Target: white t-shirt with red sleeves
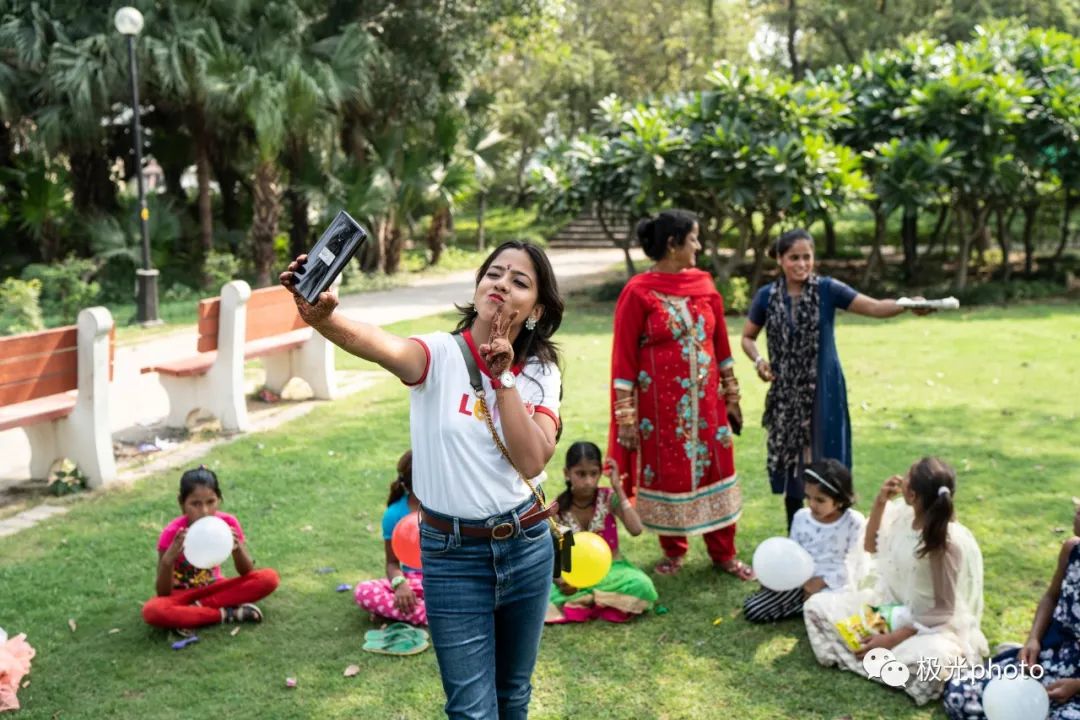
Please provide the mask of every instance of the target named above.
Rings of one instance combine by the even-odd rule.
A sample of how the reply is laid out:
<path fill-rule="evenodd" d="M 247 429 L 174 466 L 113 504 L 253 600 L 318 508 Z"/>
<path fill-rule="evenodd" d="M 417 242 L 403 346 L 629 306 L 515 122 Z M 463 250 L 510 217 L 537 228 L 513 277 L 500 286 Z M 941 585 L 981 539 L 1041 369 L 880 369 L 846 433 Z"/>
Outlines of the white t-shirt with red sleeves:
<path fill-rule="evenodd" d="M 500 452 L 492 438 L 486 421 L 475 412 L 476 401 L 465 362 L 456 340 L 446 331 L 411 338 L 425 349 L 427 361 L 421 380 L 411 386 L 410 426 L 413 455 L 412 479 L 414 492 L 424 506 L 436 512 L 465 519 L 482 519 L 507 512 L 532 497 L 532 493 Z M 530 416 L 537 412 L 547 414 L 558 424 L 561 383 L 561 374 L 558 366 L 531 358 L 526 363 L 515 366 L 516 387 Z M 487 404 L 500 437 L 505 441 L 494 390 L 486 363 L 481 359 L 469 331 L 464 336 L 480 371 Z"/>

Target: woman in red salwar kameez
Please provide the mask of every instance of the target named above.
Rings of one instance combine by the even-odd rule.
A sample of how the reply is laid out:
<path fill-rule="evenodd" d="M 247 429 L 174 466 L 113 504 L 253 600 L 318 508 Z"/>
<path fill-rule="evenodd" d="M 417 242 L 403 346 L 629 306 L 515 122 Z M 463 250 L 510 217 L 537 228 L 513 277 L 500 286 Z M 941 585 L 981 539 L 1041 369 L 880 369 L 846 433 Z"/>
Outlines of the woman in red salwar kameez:
<path fill-rule="evenodd" d="M 703 535 L 712 561 L 719 568 L 746 581 L 754 577 L 751 569 L 736 558 L 736 523 L 741 512 L 741 495 L 734 464 L 731 421 L 740 428 L 739 392 L 723 314 L 723 302 L 709 274 L 694 268 L 699 228 L 694 214 L 671 209 L 639 224 L 637 234 L 646 254 L 657 262 L 653 268 L 632 278 L 621 292 L 615 311 L 612 362 L 612 403 L 608 453 L 646 528 L 658 533 L 664 557 L 654 568 L 660 574 L 675 574 L 680 569 L 688 549 L 688 536 Z"/>

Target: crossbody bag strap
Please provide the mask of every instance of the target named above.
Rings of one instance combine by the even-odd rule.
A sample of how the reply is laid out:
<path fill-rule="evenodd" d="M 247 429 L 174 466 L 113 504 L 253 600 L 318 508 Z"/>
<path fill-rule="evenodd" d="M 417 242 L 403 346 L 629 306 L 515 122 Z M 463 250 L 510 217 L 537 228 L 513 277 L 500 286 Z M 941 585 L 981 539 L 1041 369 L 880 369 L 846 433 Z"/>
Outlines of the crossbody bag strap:
<path fill-rule="evenodd" d="M 481 405 L 483 409 L 482 413 L 485 419 L 493 440 L 504 458 L 530 490 L 542 509 L 546 508 L 544 499 L 536 487 L 517 467 L 511 458 L 507 449 L 494 425 L 491 412 L 488 411 L 485 394 L 478 366 L 467 343 L 462 334 L 454 334 L 453 336 L 462 354 L 470 379 L 470 384 L 473 388 L 477 403 Z M 558 537 L 562 536 L 557 523 L 552 517 L 548 516 L 548 521 L 552 531 Z"/>

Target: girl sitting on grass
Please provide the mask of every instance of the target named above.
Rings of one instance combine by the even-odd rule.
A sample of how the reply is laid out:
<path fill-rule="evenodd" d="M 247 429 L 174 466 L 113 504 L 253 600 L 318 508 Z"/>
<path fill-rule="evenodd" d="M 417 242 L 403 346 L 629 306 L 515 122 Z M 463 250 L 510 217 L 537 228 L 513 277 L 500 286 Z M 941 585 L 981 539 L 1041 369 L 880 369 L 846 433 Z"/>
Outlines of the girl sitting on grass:
<path fill-rule="evenodd" d="M 866 572 L 865 553 L 862 546 L 866 521 L 863 515 L 852 508 L 854 497 L 851 473 L 842 463 L 832 458 L 810 464 L 804 471 L 803 483 L 808 506 L 795 512 L 789 536 L 808 552 L 814 561 L 814 575 L 801 587 L 783 593 L 765 588 L 749 596 L 744 603 L 744 615 L 748 621 L 758 623 L 771 622 L 802 615 L 804 601 L 817 592 L 853 589 Z"/>
<path fill-rule="evenodd" d="M 189 629 L 217 623 L 262 622 L 263 612 L 253 603 L 272 593 L 279 584 L 278 573 L 268 568 L 257 570 L 247 548 L 244 533 L 236 517 L 218 510 L 222 495 L 216 474 L 204 466 L 183 473 L 181 478 L 178 500 L 182 513 L 163 529 L 158 542 L 159 557 L 156 578 L 157 596 L 145 603 L 142 612 L 144 620 L 152 626 L 176 629 Z M 213 515 L 230 525 L 234 540 L 232 557 L 238 577 L 224 579 L 219 566 L 208 570 L 196 568 L 187 562 L 183 554 L 184 539 L 190 525 L 200 519 Z"/>
<path fill-rule="evenodd" d="M 818 661 L 824 665 L 835 665 L 867 677 L 862 658 L 874 648 L 888 649 L 910 674 L 902 688 L 919 706 L 941 696 L 949 671 L 938 674 L 918 673 L 930 663 L 943 669 L 962 660 L 975 665 L 989 652 L 980 624 L 983 607 L 983 565 L 981 551 L 972 533 L 955 519 L 956 471 L 938 458 L 926 457 L 913 464 L 905 476 L 892 476 L 882 484 L 866 526 L 864 546 L 874 556 L 878 580 L 875 590 L 817 593 L 804 604 L 804 617 L 809 640 Z M 866 607 L 894 603 L 905 606 L 914 620 L 883 633 L 870 635 L 853 651 L 838 632 L 837 623 L 864 612 Z M 902 495 L 902 503 L 892 500 Z"/>
<path fill-rule="evenodd" d="M 410 514 L 419 511 L 420 503 L 412 491 L 412 453 L 409 449 L 400 458 L 397 465 L 397 477 L 391 485 L 386 509 L 382 517 L 382 532 L 385 546 L 386 578 L 369 580 L 356 585 L 355 593 L 356 603 L 370 614 L 415 625 L 427 625 L 427 620 L 423 598 L 422 573 L 401 563 L 392 547 L 393 532 L 398 522 Z"/>
<path fill-rule="evenodd" d="M 587 441 L 577 441 L 567 450 L 565 465 L 566 489 L 558 498 L 560 523 L 571 528 L 576 533 L 587 531 L 601 535 L 611 548 L 613 560 L 610 572 L 596 585 L 589 588 L 575 588 L 561 578 L 556 579 L 552 588 L 546 623 L 584 622 L 596 618 L 614 622 L 625 622 L 651 608 L 658 597 L 653 582 L 645 573 L 618 555 L 618 534 L 616 518 L 620 519 L 632 536 L 638 536 L 642 531 L 642 523 L 634 507 L 628 502 L 621 483 L 614 480 L 608 488 L 598 488 L 601 471 L 601 454 L 597 445 Z"/>

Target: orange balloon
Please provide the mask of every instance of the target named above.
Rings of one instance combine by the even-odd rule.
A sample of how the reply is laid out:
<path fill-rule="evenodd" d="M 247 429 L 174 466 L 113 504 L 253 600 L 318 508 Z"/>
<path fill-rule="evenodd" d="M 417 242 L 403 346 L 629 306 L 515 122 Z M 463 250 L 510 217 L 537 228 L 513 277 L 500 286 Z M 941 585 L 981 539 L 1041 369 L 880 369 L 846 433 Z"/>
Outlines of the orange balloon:
<path fill-rule="evenodd" d="M 391 546 L 395 556 L 401 564 L 417 569 L 421 567 L 421 552 L 419 538 L 419 513 L 413 511 L 401 519 L 396 525 L 392 533 Z"/>

